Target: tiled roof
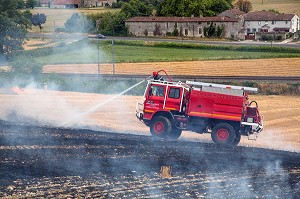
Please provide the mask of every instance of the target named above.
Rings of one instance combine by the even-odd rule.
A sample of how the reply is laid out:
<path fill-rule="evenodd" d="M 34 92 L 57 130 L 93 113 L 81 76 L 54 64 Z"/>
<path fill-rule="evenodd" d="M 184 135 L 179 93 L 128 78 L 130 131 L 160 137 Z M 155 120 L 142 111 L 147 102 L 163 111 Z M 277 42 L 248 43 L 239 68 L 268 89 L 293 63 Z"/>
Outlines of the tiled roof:
<path fill-rule="evenodd" d="M 219 14 L 218 16 L 225 16 L 233 18 L 237 17 L 241 15 L 245 14 L 245 12 L 238 10 L 240 9 L 234 8 L 233 9 L 227 10 Z"/>
<path fill-rule="evenodd" d="M 275 31 L 289 31 L 289 28 L 284 28 L 276 27 L 272 29 Z"/>
<path fill-rule="evenodd" d="M 128 22 L 238 22 L 238 19 L 225 17 L 221 17 L 217 16 L 219 17 L 134 17 L 127 20 L 125 21 Z"/>
<path fill-rule="evenodd" d="M 229 11 L 236 15 L 241 15 L 246 13 L 236 8 L 232 8 L 234 9 L 230 9 Z"/>
<path fill-rule="evenodd" d="M 255 12 L 250 12 L 244 15 L 244 20 L 247 21 L 289 21 L 296 15 L 294 14 L 278 14 L 273 12 L 265 11 L 257 11 Z"/>
<path fill-rule="evenodd" d="M 54 5 L 58 5 L 73 4 L 80 4 L 81 2 L 81 0 L 53 0 L 52 3 Z"/>

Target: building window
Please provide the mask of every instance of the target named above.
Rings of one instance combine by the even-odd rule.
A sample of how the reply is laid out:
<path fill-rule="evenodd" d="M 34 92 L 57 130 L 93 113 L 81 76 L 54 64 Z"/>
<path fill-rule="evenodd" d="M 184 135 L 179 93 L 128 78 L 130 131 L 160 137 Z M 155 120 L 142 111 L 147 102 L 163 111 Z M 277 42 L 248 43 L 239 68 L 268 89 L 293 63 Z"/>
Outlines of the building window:
<path fill-rule="evenodd" d="M 170 98 L 179 99 L 180 97 L 180 89 L 178 88 L 171 88 L 169 92 L 169 93 L 168 97 Z"/>
<path fill-rule="evenodd" d="M 202 24 L 202 22 L 198 22 L 198 24 Z"/>
<path fill-rule="evenodd" d="M 203 34 L 203 28 L 201 26 L 198 31 L 199 34 Z"/>
<path fill-rule="evenodd" d="M 276 24 L 275 23 L 275 21 L 272 21 L 272 25 Z"/>
<path fill-rule="evenodd" d="M 188 29 L 185 29 L 185 34 L 187 37 L 188 33 Z"/>
<path fill-rule="evenodd" d="M 288 21 L 286 21 L 286 24 L 288 24 Z"/>
<path fill-rule="evenodd" d="M 210 22 L 207 22 L 207 25 L 210 25 Z"/>
<path fill-rule="evenodd" d="M 249 28 L 247 28 L 247 33 L 250 33 L 251 31 L 251 29 Z"/>
<path fill-rule="evenodd" d="M 253 28 L 252 31 L 254 34 L 256 32 L 256 28 Z"/>

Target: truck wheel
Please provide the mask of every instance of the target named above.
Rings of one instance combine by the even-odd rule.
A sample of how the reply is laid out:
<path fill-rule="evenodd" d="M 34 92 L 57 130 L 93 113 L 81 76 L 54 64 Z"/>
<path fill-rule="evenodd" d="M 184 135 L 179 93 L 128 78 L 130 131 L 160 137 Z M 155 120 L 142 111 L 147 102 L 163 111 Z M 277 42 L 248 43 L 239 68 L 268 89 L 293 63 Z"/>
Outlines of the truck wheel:
<path fill-rule="evenodd" d="M 171 129 L 172 129 L 171 124 L 171 123 L 168 118 L 161 116 L 159 116 L 154 118 L 150 125 L 150 131 L 153 136 L 156 137 L 164 138 L 170 135 Z"/>
<path fill-rule="evenodd" d="M 241 139 L 241 133 L 240 132 L 236 132 L 235 138 L 232 144 L 232 145 L 237 146 L 239 143 Z"/>
<path fill-rule="evenodd" d="M 182 130 L 175 127 L 173 127 L 171 132 L 169 136 L 170 139 L 175 140 L 179 138 L 181 136 Z"/>
<path fill-rule="evenodd" d="M 220 123 L 213 127 L 211 134 L 211 137 L 214 142 L 218 144 L 231 145 L 232 145 L 234 141 L 236 136 L 235 135 L 235 131 L 233 127 L 229 124 L 225 123 Z"/>

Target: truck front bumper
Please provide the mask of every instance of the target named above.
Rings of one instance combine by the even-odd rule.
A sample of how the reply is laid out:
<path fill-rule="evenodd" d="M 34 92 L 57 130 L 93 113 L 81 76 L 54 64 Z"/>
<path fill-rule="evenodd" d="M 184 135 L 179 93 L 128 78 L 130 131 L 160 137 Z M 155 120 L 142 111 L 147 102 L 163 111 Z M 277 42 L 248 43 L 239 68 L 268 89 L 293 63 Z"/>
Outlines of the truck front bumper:
<path fill-rule="evenodd" d="M 139 120 L 143 120 L 143 104 L 138 102 L 136 104 L 136 116 Z"/>
<path fill-rule="evenodd" d="M 253 123 L 245 122 L 240 123 L 245 126 L 251 126 L 251 129 L 252 133 L 260 133 L 263 129 L 263 127 L 264 129 L 263 124 Z"/>

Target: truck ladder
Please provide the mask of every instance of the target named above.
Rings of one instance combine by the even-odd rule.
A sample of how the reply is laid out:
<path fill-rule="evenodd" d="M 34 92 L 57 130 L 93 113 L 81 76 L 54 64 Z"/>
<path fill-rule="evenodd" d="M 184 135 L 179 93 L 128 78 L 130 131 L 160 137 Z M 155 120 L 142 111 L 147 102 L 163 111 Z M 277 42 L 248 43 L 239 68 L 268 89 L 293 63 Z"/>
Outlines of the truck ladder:
<path fill-rule="evenodd" d="M 210 83 L 198 82 L 190 81 L 186 81 L 186 84 L 191 85 L 201 86 L 208 87 L 212 87 L 226 89 L 238 90 L 249 91 L 257 93 L 258 92 L 258 88 L 249 87 L 235 86 L 230 85 L 216 84 Z"/>

